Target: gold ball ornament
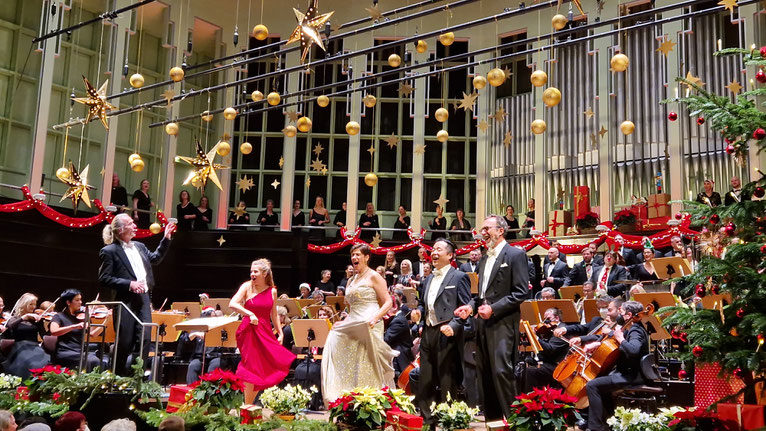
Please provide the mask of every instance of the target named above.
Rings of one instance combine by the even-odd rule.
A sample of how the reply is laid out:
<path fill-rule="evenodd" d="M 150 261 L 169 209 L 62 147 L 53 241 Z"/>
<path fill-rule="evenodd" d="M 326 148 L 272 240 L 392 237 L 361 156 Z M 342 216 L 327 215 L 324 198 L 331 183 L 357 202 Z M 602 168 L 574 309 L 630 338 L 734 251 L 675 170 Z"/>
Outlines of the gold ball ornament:
<path fill-rule="evenodd" d="M 276 92 L 272 92 L 268 94 L 267 99 L 268 104 L 272 106 L 275 106 L 279 104 L 281 100 L 281 96 Z"/>
<path fill-rule="evenodd" d="M 69 179 L 70 175 L 69 171 L 67 168 L 61 167 L 56 172 L 56 177 L 63 181 L 64 180 Z"/>
<path fill-rule="evenodd" d="M 428 45 L 426 41 L 422 40 L 418 40 L 416 46 L 416 51 L 419 53 L 424 53 L 427 51 L 428 47 Z"/>
<path fill-rule="evenodd" d="M 485 88 L 487 84 L 487 79 L 480 75 L 478 75 L 473 78 L 473 85 L 475 89 L 480 89 L 478 90 Z"/>
<path fill-rule="evenodd" d="M 232 107 L 229 107 L 224 110 L 223 114 L 225 119 L 228 120 L 233 120 L 236 118 L 237 114 L 237 110 Z"/>
<path fill-rule="evenodd" d="M 497 87 L 501 85 L 505 82 L 506 78 L 505 74 L 503 70 L 498 68 L 496 68 L 489 71 L 487 75 L 487 80 L 493 87 Z"/>
<path fill-rule="evenodd" d="M 159 234 L 162 230 L 162 226 L 158 223 L 152 223 L 149 228 L 150 232 L 153 234 Z"/>
<path fill-rule="evenodd" d="M 437 141 L 443 143 L 447 142 L 449 138 L 449 133 L 445 130 L 439 130 L 441 131 L 437 132 L 436 137 Z"/>
<path fill-rule="evenodd" d="M 253 149 L 252 145 L 251 144 L 247 142 L 243 142 L 240 146 L 240 152 L 245 155 L 247 155 L 251 153 Z"/>
<path fill-rule="evenodd" d="M 144 85 L 145 81 L 143 76 L 139 73 L 135 73 L 129 78 L 129 82 L 132 87 L 135 88 L 140 88 Z"/>
<path fill-rule="evenodd" d="M 439 35 L 439 42 L 445 46 L 449 46 L 453 44 L 455 39 L 455 36 L 453 32 L 449 32 Z"/>
<path fill-rule="evenodd" d="M 557 88 L 553 87 L 549 87 L 544 91 L 542 99 L 544 104 L 549 107 L 553 107 L 559 104 L 561 100 L 561 92 Z"/>
<path fill-rule="evenodd" d="M 310 131 L 312 127 L 312 122 L 310 118 L 303 116 L 298 119 L 296 124 L 298 130 L 305 133 Z"/>
<path fill-rule="evenodd" d="M 360 126 L 358 122 L 354 121 L 349 121 L 346 125 L 345 127 L 346 131 L 349 135 L 357 135 L 360 131 Z"/>
<path fill-rule="evenodd" d="M 371 172 L 367 174 L 366 173 L 364 180 L 365 184 L 370 187 L 374 187 L 377 183 L 378 179 L 377 175 Z"/>
<path fill-rule="evenodd" d="M 253 29 L 253 37 L 258 40 L 261 41 L 265 40 L 268 36 L 269 32 L 268 28 L 265 25 L 261 24 L 257 24 Z"/>
<path fill-rule="evenodd" d="M 536 87 L 540 87 L 544 86 L 547 82 L 548 78 L 547 73 L 541 70 L 535 70 L 530 77 L 531 83 Z"/>
<path fill-rule="evenodd" d="M 169 75 L 171 79 L 175 82 L 179 82 L 183 80 L 184 78 L 185 73 L 183 69 L 180 67 L 176 66 L 172 68 L 171 68 L 169 72 Z"/>
<path fill-rule="evenodd" d="M 231 146 L 228 141 L 224 141 L 222 140 L 217 143 L 216 149 L 216 153 L 221 156 L 224 157 L 228 155 L 231 151 Z"/>
<path fill-rule="evenodd" d="M 545 121 L 541 119 L 535 119 L 531 124 L 531 128 L 530 126 L 531 131 L 535 134 L 540 134 L 544 133 L 547 128 L 547 125 Z"/>
<path fill-rule="evenodd" d="M 135 172 L 141 172 L 144 168 L 145 165 L 143 160 L 139 158 L 131 162 L 131 169 Z"/>
<path fill-rule="evenodd" d="M 626 135 L 628 135 L 632 134 L 635 130 L 635 125 L 632 121 L 626 120 L 621 123 L 620 128 L 621 132 Z"/>
<path fill-rule="evenodd" d="M 440 107 L 435 112 L 434 116 L 437 121 L 441 123 L 445 122 L 449 117 L 449 113 L 447 109 Z"/>
<path fill-rule="evenodd" d="M 213 119 L 214 118 L 212 114 L 209 113 L 209 111 L 204 111 L 201 116 L 201 119 L 206 122 L 211 122 Z"/>
<path fill-rule="evenodd" d="M 625 54 L 619 53 L 613 56 L 610 61 L 610 65 L 612 69 L 617 72 L 623 72 L 628 69 L 629 63 L 629 58 Z"/>
<path fill-rule="evenodd" d="M 316 100 L 317 105 L 323 108 L 328 106 L 330 102 L 329 97 L 324 95 L 320 95 Z"/>
<path fill-rule="evenodd" d="M 284 135 L 290 138 L 295 137 L 297 134 L 297 129 L 294 125 L 289 125 L 285 127 L 283 131 Z"/>
<path fill-rule="evenodd" d="M 263 100 L 264 96 L 262 92 L 258 90 L 254 90 L 251 94 L 251 99 L 253 102 L 257 102 Z"/>
<path fill-rule="evenodd" d="M 388 64 L 392 67 L 397 67 L 401 65 L 401 57 L 397 54 L 393 53 L 395 54 L 391 54 L 388 58 Z"/>
<path fill-rule="evenodd" d="M 130 155 L 128 159 L 129 163 L 131 163 L 132 164 L 134 160 L 141 159 L 141 157 L 139 154 L 135 153 L 134 153 Z"/>
<path fill-rule="evenodd" d="M 172 122 L 165 125 L 165 132 L 169 135 L 176 136 L 179 132 L 179 126 L 176 122 Z"/>
<path fill-rule="evenodd" d="M 561 30 L 567 25 L 568 21 L 568 20 L 564 15 L 560 14 L 557 14 L 552 17 L 552 22 L 551 20 L 552 25 L 555 30 Z"/>
<path fill-rule="evenodd" d="M 364 105 L 368 108 L 373 108 L 376 104 L 377 101 L 375 96 L 371 94 L 367 94 L 363 99 L 363 101 Z"/>

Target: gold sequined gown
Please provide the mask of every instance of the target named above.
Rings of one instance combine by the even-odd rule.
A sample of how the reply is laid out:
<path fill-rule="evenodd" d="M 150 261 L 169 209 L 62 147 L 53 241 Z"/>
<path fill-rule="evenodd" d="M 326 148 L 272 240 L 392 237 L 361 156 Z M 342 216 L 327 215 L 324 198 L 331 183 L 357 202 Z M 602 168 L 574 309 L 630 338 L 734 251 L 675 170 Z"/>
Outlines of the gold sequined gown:
<path fill-rule="evenodd" d="M 322 393 L 326 403 L 331 402 L 341 396 L 342 391 L 362 387 L 381 388 L 385 386 L 394 386 L 394 371 L 391 360 L 399 353 L 391 349 L 384 341 L 384 325 L 381 320 L 371 330 L 368 323 L 379 310 L 376 293 L 372 287 L 350 285 L 346 293 L 346 301 L 350 305 L 348 317 L 334 326 L 327 338 L 323 352 L 322 367 Z"/>

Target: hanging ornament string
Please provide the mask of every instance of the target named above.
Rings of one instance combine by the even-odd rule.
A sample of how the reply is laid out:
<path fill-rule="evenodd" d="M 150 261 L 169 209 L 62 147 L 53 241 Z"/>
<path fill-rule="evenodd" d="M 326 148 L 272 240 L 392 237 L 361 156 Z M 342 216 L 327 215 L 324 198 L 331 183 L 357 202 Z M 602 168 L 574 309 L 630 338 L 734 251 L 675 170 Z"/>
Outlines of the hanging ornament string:
<path fill-rule="evenodd" d="M 67 126 L 65 129 L 64 144 L 63 148 L 62 161 L 62 168 L 66 168 L 66 156 L 68 148 L 69 131 L 71 126 Z"/>
<path fill-rule="evenodd" d="M 84 132 L 85 126 L 84 122 L 81 126 L 80 146 L 79 150 L 78 161 L 78 170 L 81 166 L 82 156 L 83 145 L 84 141 Z"/>

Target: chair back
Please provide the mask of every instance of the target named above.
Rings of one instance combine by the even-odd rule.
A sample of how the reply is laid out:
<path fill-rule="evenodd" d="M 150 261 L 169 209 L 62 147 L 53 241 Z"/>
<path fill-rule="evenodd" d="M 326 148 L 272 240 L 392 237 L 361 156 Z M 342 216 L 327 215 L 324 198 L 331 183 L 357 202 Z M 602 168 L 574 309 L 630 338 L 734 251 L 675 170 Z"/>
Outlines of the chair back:
<path fill-rule="evenodd" d="M 643 356 L 640 362 L 640 371 L 644 378 L 648 381 L 652 381 L 656 382 L 661 380 L 661 378 L 657 367 L 655 355 L 652 352 Z"/>
<path fill-rule="evenodd" d="M 52 356 L 54 355 L 56 349 L 58 336 L 46 335 L 43 338 L 42 347 L 45 352 L 46 353 Z"/>
<path fill-rule="evenodd" d="M 0 352 L 3 356 L 7 357 L 10 353 L 11 348 L 15 344 L 15 340 L 13 339 L 1 339 L 0 342 Z"/>

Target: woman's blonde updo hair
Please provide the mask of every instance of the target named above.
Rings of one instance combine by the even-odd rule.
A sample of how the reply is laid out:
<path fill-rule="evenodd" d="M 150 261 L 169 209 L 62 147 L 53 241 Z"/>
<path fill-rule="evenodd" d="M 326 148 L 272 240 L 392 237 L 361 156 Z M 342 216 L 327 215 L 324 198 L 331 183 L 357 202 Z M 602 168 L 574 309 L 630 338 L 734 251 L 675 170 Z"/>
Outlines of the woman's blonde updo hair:
<path fill-rule="evenodd" d="M 130 219 L 130 216 L 126 214 L 118 214 L 113 218 L 112 222 L 104 227 L 102 234 L 103 241 L 105 245 L 109 245 L 113 243 L 116 238 Z M 125 219 L 129 219 L 126 221 Z"/>
<path fill-rule="evenodd" d="M 264 258 L 255 260 L 251 264 L 251 266 L 256 266 L 264 275 L 266 285 L 270 287 L 275 287 L 273 280 L 273 276 L 271 268 L 271 264 L 269 260 Z"/>

